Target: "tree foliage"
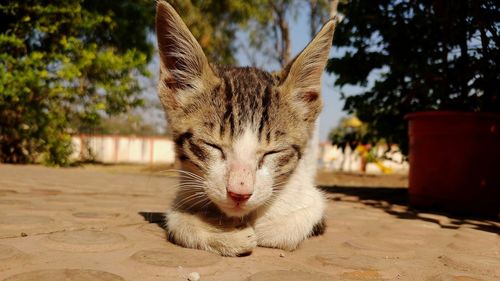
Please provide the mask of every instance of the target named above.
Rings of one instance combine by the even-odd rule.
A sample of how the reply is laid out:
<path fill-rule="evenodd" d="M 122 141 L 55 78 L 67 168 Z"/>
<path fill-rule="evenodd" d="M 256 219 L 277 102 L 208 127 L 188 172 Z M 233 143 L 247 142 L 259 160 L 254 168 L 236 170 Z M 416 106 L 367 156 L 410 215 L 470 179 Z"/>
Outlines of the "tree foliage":
<path fill-rule="evenodd" d="M 466 0 L 462 1 L 442 0 L 392 0 L 370 1 L 352 0 L 347 3 L 341 2 L 338 9 L 346 17 L 337 28 L 334 43 L 341 55 L 330 60 L 326 70 L 339 75 L 335 85 L 343 86 L 348 85 L 364 86 L 364 90 L 356 94 L 344 97 L 346 101 L 344 109 L 356 114 L 362 121 L 367 123 L 372 134 L 391 143 L 400 143 L 402 151 L 407 152 L 407 135 L 404 117 L 409 112 L 438 109 L 449 110 L 480 111 L 500 112 L 500 101 L 497 88 L 500 83 L 500 73 L 497 63 L 500 59 L 499 46 L 499 1 L 487 0 Z"/>
<path fill-rule="evenodd" d="M 122 113 L 141 104 L 138 94 L 140 90 L 136 75 L 148 75 L 145 65 L 153 50 L 151 44 L 147 44 L 146 36 L 150 27 L 154 12 L 152 3 L 148 1 L 66 1 L 62 0 L 50 1 L 4 1 L 0 6 L 0 162 L 21 163 L 33 162 L 40 158 L 47 164 L 66 165 L 71 151 L 70 134 L 80 128 L 75 128 L 72 124 L 87 126 L 98 123 L 103 116 Z"/>

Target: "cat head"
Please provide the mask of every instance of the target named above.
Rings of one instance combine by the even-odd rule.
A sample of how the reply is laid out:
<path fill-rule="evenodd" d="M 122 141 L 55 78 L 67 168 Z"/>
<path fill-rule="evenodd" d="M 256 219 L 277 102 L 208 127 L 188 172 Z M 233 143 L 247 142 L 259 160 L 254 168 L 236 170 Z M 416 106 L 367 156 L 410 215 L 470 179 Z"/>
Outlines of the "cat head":
<path fill-rule="evenodd" d="M 333 21 L 328 21 L 307 47 L 279 73 L 270 73 L 254 68 L 222 67 L 210 65 L 201 47 L 173 8 L 167 2 L 159 1 L 157 6 L 156 27 L 160 59 L 159 97 L 165 109 L 171 132 L 175 140 L 176 150 L 182 169 L 198 175 L 197 183 L 185 184 L 184 187 L 192 187 L 205 195 L 223 212 L 229 216 L 242 216 L 262 205 L 283 188 L 301 160 L 322 106 L 320 91 L 320 82 L 330 49 L 335 25 Z"/>

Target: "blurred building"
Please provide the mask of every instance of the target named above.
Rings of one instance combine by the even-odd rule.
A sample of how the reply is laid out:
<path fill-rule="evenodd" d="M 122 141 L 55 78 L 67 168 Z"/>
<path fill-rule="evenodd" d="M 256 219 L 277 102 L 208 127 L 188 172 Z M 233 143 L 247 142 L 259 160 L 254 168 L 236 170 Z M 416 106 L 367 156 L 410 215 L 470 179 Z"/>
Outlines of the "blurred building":
<path fill-rule="evenodd" d="M 175 161 L 175 148 L 174 143 L 169 137 L 146 136 L 104 135 L 83 135 L 73 135 L 72 140 L 74 150 L 71 157 L 73 160 L 86 161 L 94 161 L 102 163 L 114 164 L 123 163 L 146 164 L 173 164 Z M 362 152 L 360 149 L 347 146 L 343 149 L 328 142 L 320 143 L 319 155 L 318 156 L 319 168 L 333 171 L 354 172 L 362 172 Z M 375 159 L 366 163 L 366 173 L 374 174 L 381 173 L 407 173 L 409 167 L 407 162 L 396 146 L 379 145 L 373 149 L 375 155 Z"/>
<path fill-rule="evenodd" d="M 363 151 L 358 147 L 354 149 L 347 145 L 344 149 L 341 148 L 328 142 L 320 143 L 318 166 L 319 168 L 333 171 L 354 172 L 362 172 L 363 158 Z M 377 145 L 375 148 L 371 149 L 372 157 L 366 164 L 365 172 L 370 174 L 389 173 L 408 173 L 409 165 L 405 158 L 396 145 Z"/>

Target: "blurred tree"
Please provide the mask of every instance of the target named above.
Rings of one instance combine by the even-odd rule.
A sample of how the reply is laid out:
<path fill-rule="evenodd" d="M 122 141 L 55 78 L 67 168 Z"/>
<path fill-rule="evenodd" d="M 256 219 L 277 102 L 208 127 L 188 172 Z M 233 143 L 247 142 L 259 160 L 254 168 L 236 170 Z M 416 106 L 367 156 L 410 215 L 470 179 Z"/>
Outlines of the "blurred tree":
<path fill-rule="evenodd" d="M 26 0 L 28 1 L 2 1 L 0 8 L 0 162 L 19 163 L 32 162 L 41 158 L 46 164 L 67 165 L 71 147 L 70 133 L 80 128 L 74 128 L 70 124 L 79 124 L 89 126 L 98 123 L 103 114 L 112 115 L 122 113 L 131 108 L 141 105 L 141 100 L 137 96 L 140 90 L 136 76 L 148 74 L 145 65 L 153 50 L 151 44 L 147 44 L 146 36 L 151 28 L 151 24 L 154 13 L 154 4 L 149 1 L 67 1 L 63 0 L 45 1 Z"/>
<path fill-rule="evenodd" d="M 338 8 L 339 2 L 346 4 L 350 0 L 309 0 L 307 1 L 309 8 L 309 16 L 310 34 L 311 38 L 313 38 L 325 22 L 330 19 L 335 19 L 338 23 L 342 21 L 343 15 L 338 13 Z"/>
<path fill-rule="evenodd" d="M 158 129 L 150 122 L 145 122 L 144 118 L 141 114 L 127 113 L 121 115 L 113 116 L 105 119 L 97 126 L 93 128 L 96 134 L 128 135 L 145 136 L 153 136 L 158 135 Z"/>
<path fill-rule="evenodd" d="M 400 144 L 402 151 L 406 153 L 408 148 L 406 127 L 403 117 L 410 112 L 433 109 L 500 112 L 500 101 L 497 88 L 500 83 L 500 72 L 497 64 L 500 60 L 499 43 L 499 2 L 491 0 L 467 0 L 463 1 L 437 0 L 414 1 L 410 0 L 390 0 L 370 1 L 352 0 L 347 3 L 340 2 L 338 9 L 346 17 L 336 30 L 334 45 L 340 49 L 339 56 L 330 59 L 327 70 L 338 75 L 335 84 L 341 86 L 348 85 L 369 86 L 357 94 L 343 97 L 346 101 L 344 109 L 356 114 L 362 121 L 368 123 L 368 130 L 377 138 L 385 138 L 387 142 Z"/>
<path fill-rule="evenodd" d="M 297 16 L 304 11 L 308 19 L 311 40 L 327 20 L 336 16 L 339 0 L 266 0 L 258 0 L 252 1 L 253 11 L 253 16 L 245 26 L 244 30 L 249 34 L 249 43 L 243 46 L 243 51 L 247 56 L 252 65 L 262 67 L 256 62 L 261 61 L 266 61 L 262 57 L 270 59 L 271 62 L 276 62 L 279 67 L 283 67 L 289 63 L 293 58 L 291 52 L 291 45 L 290 22 L 296 19 Z M 341 2 L 346 2 L 349 0 L 341 0 Z"/>
<path fill-rule="evenodd" d="M 240 48 L 253 66 L 259 67 L 263 67 L 260 62 L 266 62 L 266 67 L 269 68 L 269 62 L 275 63 L 281 68 L 291 60 L 291 46 L 289 25 L 290 17 L 296 16 L 300 2 L 293 0 L 281 0 L 277 1 L 265 0 L 250 1 L 253 7 L 251 20 L 242 26 L 248 36 L 248 40 L 245 40 Z"/>
<path fill-rule="evenodd" d="M 331 144 L 337 145 L 340 149 L 344 150 L 348 145 L 353 151 L 359 144 L 370 144 L 375 145 L 377 140 L 374 140 L 367 129 L 367 124 L 360 121 L 356 116 L 350 116 L 341 118 L 338 125 L 330 131 L 329 136 L 329 140 L 333 143 Z"/>
<path fill-rule="evenodd" d="M 180 15 L 194 36 L 200 44 L 211 62 L 226 64 L 234 64 L 236 34 L 240 27 L 248 22 L 249 19 L 258 16 L 260 11 L 258 5 L 254 5 L 260 0 L 255 1 L 233 0 L 168 0 Z"/>
<path fill-rule="evenodd" d="M 322 23 L 327 13 L 325 6 L 326 0 L 310 0 L 306 1 L 288 0 L 281 0 L 277 1 L 267 0 L 258 0 L 253 1 L 254 15 L 242 29 L 248 34 L 248 42 L 242 45 L 242 50 L 249 60 L 252 65 L 258 67 L 265 67 L 258 62 L 264 62 L 268 65 L 264 66 L 269 68 L 269 62 L 274 63 L 280 68 L 284 67 L 291 59 L 290 20 L 296 17 L 300 9 L 305 5 L 309 8 L 310 16 L 311 29 L 315 29 L 314 34 Z"/>
<path fill-rule="evenodd" d="M 111 118 L 108 123 L 115 123 L 114 115 L 129 116 L 131 109 L 142 106 L 140 76 L 150 76 L 146 66 L 154 53 L 154 44 L 152 38 L 155 8 L 155 2 L 148 0 L 130 0 L 118 1 L 84 0 L 67 1 L 63 0 L 0 1 L 0 162 L 17 163 L 28 163 L 41 160 L 47 164 L 64 165 L 69 164 L 67 156 L 71 153 L 71 133 L 93 131 L 103 129 L 103 120 Z M 228 1 L 174 0 L 172 4 L 179 12 L 212 61 L 224 63 L 233 63 L 234 43 L 237 27 L 256 13 L 251 2 L 243 1 Z"/>

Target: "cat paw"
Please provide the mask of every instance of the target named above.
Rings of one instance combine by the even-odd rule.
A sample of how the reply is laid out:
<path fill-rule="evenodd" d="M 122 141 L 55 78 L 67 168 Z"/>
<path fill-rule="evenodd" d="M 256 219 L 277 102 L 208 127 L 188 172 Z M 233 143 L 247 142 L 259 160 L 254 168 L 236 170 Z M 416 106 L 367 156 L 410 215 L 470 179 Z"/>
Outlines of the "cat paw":
<path fill-rule="evenodd" d="M 257 245 L 257 237 L 253 228 L 251 227 L 247 227 L 245 228 L 229 232 L 221 233 L 213 237 L 211 245 L 210 245 L 212 250 L 217 253 L 224 256 L 242 256 L 250 254 Z"/>

